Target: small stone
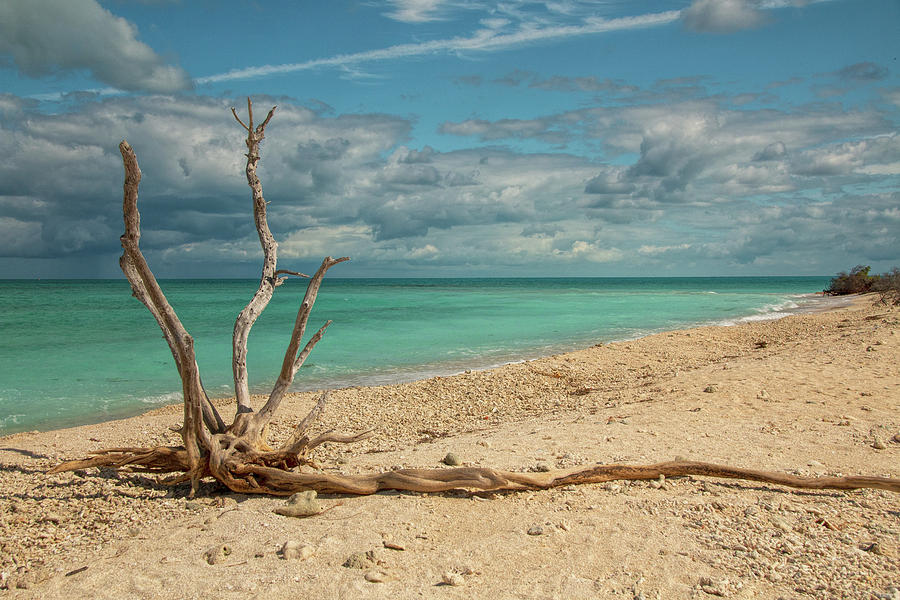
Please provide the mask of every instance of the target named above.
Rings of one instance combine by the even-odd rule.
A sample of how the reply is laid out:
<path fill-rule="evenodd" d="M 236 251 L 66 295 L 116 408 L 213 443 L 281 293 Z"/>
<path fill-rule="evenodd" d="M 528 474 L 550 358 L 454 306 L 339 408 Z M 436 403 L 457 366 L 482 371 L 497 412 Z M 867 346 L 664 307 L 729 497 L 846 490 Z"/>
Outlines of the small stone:
<path fill-rule="evenodd" d="M 882 450 L 886 448 L 886 445 L 880 439 L 877 438 L 873 441 L 872 446 L 873 448 L 878 450 Z"/>
<path fill-rule="evenodd" d="M 314 555 L 314 548 L 311 546 L 294 540 L 290 540 L 285 542 L 281 549 L 282 557 L 287 560 L 296 559 L 305 560 Z"/>
<path fill-rule="evenodd" d="M 764 400 L 768 400 L 771 398 L 770 397 L 767 391 L 763 389 L 758 392 L 757 397 L 759 399 Z"/>
<path fill-rule="evenodd" d="M 228 556 L 232 553 L 232 549 L 228 545 L 220 544 L 209 548 L 204 553 L 204 557 L 207 563 L 211 565 L 218 564 L 225 561 Z"/>
<path fill-rule="evenodd" d="M 896 443 L 900 443 L 900 433 L 896 433 L 892 438 L 892 441 Z"/>
<path fill-rule="evenodd" d="M 383 540 L 383 546 L 388 549 L 399 551 L 405 551 L 405 547 L 398 543 L 391 540 Z"/>
<path fill-rule="evenodd" d="M 661 473 L 658 480 L 654 480 L 650 482 L 650 486 L 655 489 L 661 489 L 665 487 L 665 476 Z"/>
<path fill-rule="evenodd" d="M 442 574 L 442 583 L 455 587 L 459 586 L 463 586 L 465 583 L 465 579 L 461 574 L 447 571 Z"/>
<path fill-rule="evenodd" d="M 369 557 L 364 553 L 358 552 L 350 555 L 341 566 L 346 568 L 363 569 L 370 568 L 373 564 Z"/>
<path fill-rule="evenodd" d="M 321 505 L 316 497 L 316 491 L 312 490 L 296 493 L 290 497 L 285 505 L 274 509 L 274 512 L 280 515 L 300 518 L 312 516 L 318 514 L 322 511 Z"/>
<path fill-rule="evenodd" d="M 777 517 L 772 517 L 772 524 L 778 529 L 784 532 L 790 532 L 791 528 L 789 524 L 785 521 Z"/>
<path fill-rule="evenodd" d="M 456 454 L 452 452 L 448 452 L 442 460 L 445 465 L 452 466 L 457 466 L 462 464 L 460 457 Z"/>
<path fill-rule="evenodd" d="M 540 462 L 535 465 L 534 470 L 534 471 L 539 472 L 547 472 L 551 471 L 551 469 L 550 465 L 544 462 Z"/>
<path fill-rule="evenodd" d="M 718 389 L 716 385 L 710 385 L 706 386 L 703 390 L 703 392 L 708 393 L 713 393 L 717 391 Z"/>
<path fill-rule="evenodd" d="M 886 554 L 885 550 L 881 544 L 876 542 L 869 544 L 865 544 L 859 547 L 862 549 L 873 554 L 884 556 Z"/>
<path fill-rule="evenodd" d="M 390 574 L 380 569 L 371 569 L 366 572 L 364 576 L 365 580 L 371 583 L 381 583 L 395 579 Z"/>
<path fill-rule="evenodd" d="M 824 465 L 820 462 L 815 460 L 811 460 L 806 464 L 811 467 L 819 469 L 824 467 Z"/>
<path fill-rule="evenodd" d="M 238 507 L 238 502 L 233 498 L 229 496 L 218 496 L 213 502 L 213 506 L 220 508 L 226 509 L 230 510 Z"/>
<path fill-rule="evenodd" d="M 542 527 L 538 525 L 534 525 L 527 530 L 527 534 L 533 536 L 537 536 L 541 535 L 545 532 L 544 531 Z"/>
<path fill-rule="evenodd" d="M 185 509 L 192 511 L 200 511 L 205 507 L 201 503 L 194 501 L 189 501 L 185 503 Z"/>

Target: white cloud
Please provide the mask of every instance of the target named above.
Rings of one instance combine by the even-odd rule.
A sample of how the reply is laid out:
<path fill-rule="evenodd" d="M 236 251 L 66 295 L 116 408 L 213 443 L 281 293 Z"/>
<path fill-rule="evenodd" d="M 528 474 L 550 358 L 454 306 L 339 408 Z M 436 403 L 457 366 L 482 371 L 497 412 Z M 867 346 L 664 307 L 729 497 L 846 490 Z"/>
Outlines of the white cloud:
<path fill-rule="evenodd" d="M 460 37 L 397 45 L 382 49 L 371 50 L 294 63 L 261 66 L 238 69 L 223 73 L 196 78 L 195 82 L 199 84 L 216 83 L 322 68 L 334 68 L 369 62 L 388 61 L 435 54 L 499 51 L 548 41 L 632 29 L 659 26 L 677 21 L 681 13 L 677 11 L 666 12 L 606 20 L 598 17 L 589 17 L 574 25 L 560 25 L 536 26 L 529 24 L 513 32 L 501 33 L 493 29 L 482 29 L 467 37 Z"/>
<path fill-rule="evenodd" d="M 190 78 L 181 68 L 167 64 L 148 46 L 138 40 L 136 28 L 129 22 L 110 13 L 93 0 L 4 0 L 0 5 L 0 54 L 10 55 L 21 73 L 30 77 L 38 77 L 70 71 L 88 70 L 96 79 L 121 90 L 168 93 L 191 88 Z"/>
<path fill-rule="evenodd" d="M 861 194 L 858 187 L 896 188 L 900 140 L 876 112 L 847 112 L 837 106 L 808 113 L 726 108 L 710 100 L 650 105 L 592 108 L 537 119 L 548 128 L 591 138 L 627 140 L 611 152 L 617 165 L 564 153 L 526 154 L 495 146 L 447 152 L 409 145 L 410 120 L 381 114 L 325 115 L 282 101 L 267 131 L 259 172 L 269 206 L 269 219 L 287 266 L 302 270 L 325 255 L 350 255 L 355 261 L 344 270 L 362 274 L 377 265 L 382 273 L 481 274 L 625 274 L 640 269 L 660 269 L 675 256 L 681 269 L 734 268 L 736 273 L 772 261 L 805 261 L 802 269 L 783 265 L 782 272 L 830 272 L 848 262 L 898 259 L 897 194 Z M 135 146 L 144 175 L 141 192 L 145 251 L 169 276 L 190 269 L 251 275 L 256 270 L 259 252 L 243 170 L 243 131 L 231 118 L 228 101 L 200 97 L 124 97 L 86 102 L 68 114 L 46 115 L 6 97 L 11 112 L 0 118 L 0 215 L 0 253 L 9 256 L 79 257 L 88 265 L 99 255 L 115 267 L 121 224 L 121 161 L 115 146 L 123 136 Z M 268 109 L 268 99 L 258 98 L 257 111 Z M 520 135 L 520 129 L 500 127 L 508 135 Z M 544 133 L 530 126 L 524 130 L 537 137 Z M 488 132 L 495 123 L 484 121 L 481 130 Z"/>
<path fill-rule="evenodd" d="M 394 9 L 386 14 L 389 17 L 399 21 L 411 23 L 419 23 L 431 21 L 437 19 L 437 13 L 441 6 L 443 0 L 390 0 L 389 3 Z"/>
<path fill-rule="evenodd" d="M 751 0 L 694 0 L 692 4 L 681 13 L 685 24 L 689 29 L 700 32 L 712 32 L 721 33 L 732 32 L 756 27 L 765 22 L 765 16 L 757 7 L 755 2 Z"/>

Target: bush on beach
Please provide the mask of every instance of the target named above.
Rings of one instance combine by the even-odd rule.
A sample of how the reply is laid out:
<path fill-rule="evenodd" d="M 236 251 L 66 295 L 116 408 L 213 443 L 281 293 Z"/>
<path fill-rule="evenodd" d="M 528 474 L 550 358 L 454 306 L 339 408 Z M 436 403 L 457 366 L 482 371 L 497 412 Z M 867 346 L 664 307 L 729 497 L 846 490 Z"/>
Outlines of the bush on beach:
<path fill-rule="evenodd" d="M 824 290 L 825 294 L 834 295 L 858 294 L 872 292 L 880 293 L 882 302 L 900 305 L 900 268 L 894 267 L 889 271 L 879 275 L 870 275 L 870 266 L 857 265 L 848 272 L 842 271 L 832 278 L 829 287 Z"/>

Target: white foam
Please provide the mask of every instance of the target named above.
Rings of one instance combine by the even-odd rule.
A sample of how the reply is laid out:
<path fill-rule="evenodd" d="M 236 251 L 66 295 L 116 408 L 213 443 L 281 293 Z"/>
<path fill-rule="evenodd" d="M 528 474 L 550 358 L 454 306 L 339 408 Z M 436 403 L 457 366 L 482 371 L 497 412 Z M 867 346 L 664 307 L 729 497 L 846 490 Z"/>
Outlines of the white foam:
<path fill-rule="evenodd" d="M 140 402 L 144 404 L 148 404 L 156 406 L 179 403 L 183 400 L 182 392 L 172 392 L 163 394 L 149 396 L 140 398 Z"/>

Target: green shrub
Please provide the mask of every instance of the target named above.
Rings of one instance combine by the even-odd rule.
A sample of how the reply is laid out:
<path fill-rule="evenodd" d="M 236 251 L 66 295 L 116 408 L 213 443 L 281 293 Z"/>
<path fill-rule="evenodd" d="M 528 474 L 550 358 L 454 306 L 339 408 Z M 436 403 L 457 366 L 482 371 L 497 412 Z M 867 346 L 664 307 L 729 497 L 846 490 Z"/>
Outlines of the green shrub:
<path fill-rule="evenodd" d="M 871 291 L 875 278 L 869 275 L 870 266 L 857 265 L 848 273 L 843 271 L 838 273 L 831 281 L 829 287 L 824 290 L 825 293 L 831 295 L 839 295 L 863 293 Z"/>
<path fill-rule="evenodd" d="M 841 271 L 832 279 L 828 288 L 823 292 L 830 295 L 840 295 L 874 292 L 881 293 L 881 302 L 900 305 L 900 268 L 894 267 L 889 271 L 879 275 L 869 275 L 870 266 L 858 265 L 848 272 Z"/>
<path fill-rule="evenodd" d="M 895 305 L 900 305 L 900 268 L 894 266 L 891 270 L 876 277 L 873 283 L 872 290 L 881 294 L 881 301 L 885 303 L 892 303 Z"/>

